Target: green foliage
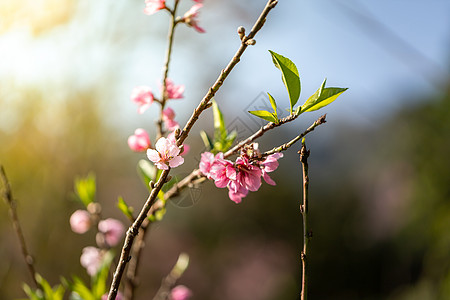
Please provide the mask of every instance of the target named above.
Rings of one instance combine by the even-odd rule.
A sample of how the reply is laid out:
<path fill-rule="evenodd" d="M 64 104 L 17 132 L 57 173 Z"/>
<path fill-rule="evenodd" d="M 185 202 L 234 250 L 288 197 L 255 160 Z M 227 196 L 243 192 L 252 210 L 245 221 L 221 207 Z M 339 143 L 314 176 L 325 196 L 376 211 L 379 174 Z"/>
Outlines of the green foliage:
<path fill-rule="evenodd" d="M 249 113 L 250 113 L 265 120 L 278 124 L 279 122 L 279 120 L 277 114 L 277 106 L 275 100 L 269 92 L 268 94 L 270 103 L 274 111 L 275 112 L 263 111 L 265 110 L 249 111 Z"/>
<path fill-rule="evenodd" d="M 150 189 L 149 185 L 151 180 L 155 182 L 158 175 L 158 169 L 152 164 L 147 160 L 141 159 L 138 163 L 137 167 L 138 171 L 139 174 L 144 183 L 148 190 L 149 189 Z"/>
<path fill-rule="evenodd" d="M 325 88 L 326 80 L 324 79 L 323 83 L 317 91 L 311 96 L 307 100 L 303 105 L 295 110 L 295 114 L 300 114 L 304 112 L 309 112 L 317 110 L 331 103 L 337 99 L 337 97 L 347 90 L 347 88 L 339 88 L 335 87 Z"/>
<path fill-rule="evenodd" d="M 118 201 L 117 206 L 128 219 L 132 220 L 134 219 L 133 215 L 133 211 L 134 211 L 133 207 L 128 206 L 128 205 L 123 198 L 122 196 L 118 197 Z"/>
<path fill-rule="evenodd" d="M 281 71 L 282 75 L 282 79 L 287 90 L 289 95 L 290 105 L 290 111 L 292 114 L 294 105 L 296 104 L 300 96 L 301 86 L 299 74 L 296 65 L 289 59 L 270 50 L 269 51 L 272 56 L 273 62 L 276 67 Z"/>
<path fill-rule="evenodd" d="M 64 295 L 65 289 L 63 285 L 59 284 L 52 288 L 48 282 L 43 277 L 36 273 L 35 279 L 42 289 L 38 289 L 34 291 L 26 284 L 23 285 L 23 288 L 30 300 L 62 300 Z"/>
<path fill-rule="evenodd" d="M 232 145 L 238 134 L 234 131 L 228 133 L 222 112 L 214 99 L 213 98 L 212 103 L 214 122 L 214 139 L 212 139 L 202 130 L 200 134 L 203 141 L 207 150 L 214 153 L 223 152 L 227 151 Z"/>
<path fill-rule="evenodd" d="M 96 179 L 94 174 L 90 173 L 89 175 L 84 178 L 76 178 L 75 181 L 75 191 L 80 201 L 87 207 L 90 203 L 95 202 L 96 190 Z"/>

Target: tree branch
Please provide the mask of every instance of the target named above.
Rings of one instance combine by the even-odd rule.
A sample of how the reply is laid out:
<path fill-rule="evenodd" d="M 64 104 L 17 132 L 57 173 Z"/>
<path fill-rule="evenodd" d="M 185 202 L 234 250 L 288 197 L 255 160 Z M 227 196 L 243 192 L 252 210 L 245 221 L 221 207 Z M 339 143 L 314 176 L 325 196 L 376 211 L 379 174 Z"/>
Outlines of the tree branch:
<path fill-rule="evenodd" d="M 0 177 L 3 184 L 3 191 L 2 195 L 5 201 L 8 205 L 10 214 L 16 234 L 19 238 L 19 242 L 22 254 L 33 282 L 38 289 L 40 286 L 36 280 L 36 272 L 34 266 L 34 261 L 27 248 L 24 236 L 21 227 L 17 213 L 16 208 L 16 203 L 13 197 L 10 185 L 3 167 L 4 166 L 0 165 Z"/>

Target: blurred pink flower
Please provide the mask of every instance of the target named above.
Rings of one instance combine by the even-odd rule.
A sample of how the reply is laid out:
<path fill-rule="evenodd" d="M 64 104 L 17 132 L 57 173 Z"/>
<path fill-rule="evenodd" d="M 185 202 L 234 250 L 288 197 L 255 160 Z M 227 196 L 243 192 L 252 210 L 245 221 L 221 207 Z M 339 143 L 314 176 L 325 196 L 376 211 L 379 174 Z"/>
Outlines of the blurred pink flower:
<path fill-rule="evenodd" d="M 183 98 L 183 94 L 185 87 L 184 85 L 175 85 L 171 79 L 167 78 L 166 81 L 166 88 L 167 98 L 170 99 L 179 99 Z M 162 89 L 162 85 L 160 88 Z"/>
<path fill-rule="evenodd" d="M 184 14 L 183 20 L 188 26 L 193 27 L 196 31 L 200 33 L 204 33 L 205 31 L 204 29 L 199 26 L 198 25 L 198 20 L 199 10 L 203 5 L 204 4 L 198 3 L 194 5 Z M 198 2 L 200 1 L 195 1 Z"/>
<path fill-rule="evenodd" d="M 152 92 L 150 87 L 144 86 L 138 86 L 133 89 L 131 96 L 131 100 L 138 104 L 138 113 L 141 114 L 150 107 L 154 100 L 154 96 Z"/>
<path fill-rule="evenodd" d="M 92 276 L 96 275 L 100 268 L 102 263 L 102 254 L 100 249 L 90 246 L 86 247 L 82 250 L 82 254 L 80 258 L 80 262 L 83 267 L 86 268 L 87 272 L 90 276 Z"/>
<path fill-rule="evenodd" d="M 144 129 L 140 128 L 139 128 L 135 130 L 134 135 L 131 135 L 128 139 L 128 145 L 130 149 L 137 152 L 141 152 L 145 151 L 151 146 L 150 139 L 147 133 Z"/>
<path fill-rule="evenodd" d="M 106 242 L 109 246 L 113 247 L 117 245 L 121 239 L 124 233 L 124 227 L 122 223 L 118 220 L 110 218 L 108 218 L 108 219 L 100 221 L 98 224 L 98 228 L 99 232 L 103 233 Z"/>
<path fill-rule="evenodd" d="M 148 15 L 151 15 L 162 9 L 166 8 L 165 4 L 165 0 L 145 0 L 145 4 L 146 6 L 144 9 L 144 13 Z"/>
<path fill-rule="evenodd" d="M 172 300 L 187 300 L 191 298 L 192 294 L 191 290 L 185 286 L 183 285 L 178 285 L 171 290 L 170 297 L 169 299 Z"/>
<path fill-rule="evenodd" d="M 179 123 L 174 120 L 175 116 L 175 112 L 169 107 L 168 107 L 162 111 L 162 119 L 167 129 L 167 130 L 172 131 L 178 128 L 179 128 Z"/>
<path fill-rule="evenodd" d="M 120 291 L 119 291 L 116 296 L 115 300 L 123 300 L 124 298 L 124 297 Z M 108 293 L 107 293 L 103 295 L 102 294 L 101 300 L 107 300 L 108 298 Z"/>
<path fill-rule="evenodd" d="M 90 229 L 91 223 L 90 213 L 85 210 L 76 210 L 71 216 L 69 221 L 72 231 L 76 233 L 82 234 L 86 232 Z"/>
<path fill-rule="evenodd" d="M 195 2 L 199 3 L 203 3 L 203 0 L 192 0 Z"/>
<path fill-rule="evenodd" d="M 161 137 L 157 142 L 155 146 L 156 150 L 152 149 L 147 149 L 147 155 L 150 161 L 152 161 L 159 169 L 168 170 L 170 166 L 171 168 L 176 167 L 184 163 L 184 159 L 180 155 L 180 149 L 177 145 L 174 139 L 164 138 L 166 137 Z"/>

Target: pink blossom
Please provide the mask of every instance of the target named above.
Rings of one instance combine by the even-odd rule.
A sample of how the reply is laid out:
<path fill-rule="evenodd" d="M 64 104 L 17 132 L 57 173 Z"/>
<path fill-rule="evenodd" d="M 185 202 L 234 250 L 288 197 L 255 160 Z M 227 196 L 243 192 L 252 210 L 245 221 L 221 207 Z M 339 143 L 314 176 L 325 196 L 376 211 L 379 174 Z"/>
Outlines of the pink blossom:
<path fill-rule="evenodd" d="M 145 86 L 138 86 L 133 89 L 131 96 L 131 100 L 138 104 L 138 113 L 141 114 L 150 107 L 154 100 L 154 96 L 149 87 Z"/>
<path fill-rule="evenodd" d="M 238 171 L 238 175 L 236 179 L 237 183 L 247 189 L 251 191 L 257 191 L 261 185 L 261 177 L 262 173 L 260 168 L 250 163 L 246 157 L 238 157 L 235 164 Z"/>
<path fill-rule="evenodd" d="M 248 189 L 245 188 L 236 181 L 231 181 L 228 186 L 229 192 L 228 194 L 230 199 L 231 200 L 236 203 L 238 204 L 238 203 L 242 202 L 242 198 L 246 197 L 248 193 Z"/>
<path fill-rule="evenodd" d="M 85 210 L 76 210 L 71 216 L 69 221 L 70 223 L 71 229 L 76 233 L 82 234 L 86 232 L 90 229 L 91 223 L 90 213 Z"/>
<path fill-rule="evenodd" d="M 123 294 L 119 291 L 116 296 L 115 300 L 123 300 L 124 298 Z M 101 300 L 106 300 L 108 299 L 108 295 L 107 293 L 103 295 L 102 294 Z"/>
<path fill-rule="evenodd" d="M 194 5 L 184 14 L 183 20 L 188 26 L 193 27 L 196 31 L 200 33 L 204 33 L 205 31 L 204 29 L 199 26 L 198 25 L 198 20 L 199 10 L 203 5 L 202 3 L 198 3 Z M 195 1 L 198 2 L 200 1 Z"/>
<path fill-rule="evenodd" d="M 165 0 L 145 0 L 145 4 L 146 6 L 144 9 L 144 13 L 148 15 L 151 15 L 162 9 L 166 8 L 165 4 Z"/>
<path fill-rule="evenodd" d="M 142 152 L 146 150 L 150 147 L 150 139 L 147 133 L 144 129 L 140 128 L 139 128 L 135 130 L 134 135 L 131 135 L 128 139 L 128 146 L 129 146 L 131 150 L 138 152 Z"/>
<path fill-rule="evenodd" d="M 183 98 L 183 93 L 185 88 L 184 85 L 175 85 L 171 79 L 167 78 L 166 79 L 166 88 L 167 98 L 170 99 L 179 99 Z M 161 88 L 162 90 L 162 85 Z"/>
<path fill-rule="evenodd" d="M 172 131 L 178 128 L 179 128 L 179 123 L 174 120 L 175 116 L 175 112 L 169 107 L 168 107 L 162 111 L 162 119 L 167 129 L 167 130 Z"/>
<path fill-rule="evenodd" d="M 190 146 L 187 144 L 183 144 L 182 152 L 179 154 L 182 156 L 186 155 L 189 151 L 190 150 Z M 174 143 L 176 144 L 175 133 L 175 131 L 172 131 L 167 137 L 167 139 L 169 139 Z"/>
<path fill-rule="evenodd" d="M 109 246 L 113 247 L 117 245 L 121 239 L 124 233 L 124 227 L 122 223 L 116 219 L 108 218 L 108 219 L 100 221 L 98 224 L 98 228 L 99 232 L 103 233 L 106 242 Z"/>
<path fill-rule="evenodd" d="M 223 153 L 218 153 L 215 157 L 214 161 L 210 168 L 210 176 L 214 181 L 215 185 L 220 188 L 227 187 L 230 182 L 236 180 L 237 173 L 232 162 L 223 158 Z"/>
<path fill-rule="evenodd" d="M 171 168 L 176 167 L 184 163 L 184 159 L 180 155 L 180 149 L 177 145 L 174 139 L 169 139 L 162 136 L 157 142 L 155 146 L 156 150 L 152 149 L 147 149 L 147 155 L 150 161 L 152 161 L 159 169 L 168 170 L 170 166 Z"/>
<path fill-rule="evenodd" d="M 183 285 L 178 285 L 171 290 L 170 296 L 170 300 L 187 300 L 191 298 L 192 294 L 191 290 L 185 286 Z"/>
<path fill-rule="evenodd" d="M 103 257 L 100 249 L 94 247 L 88 246 L 90 247 L 86 247 L 82 250 L 82 254 L 80 258 L 80 262 L 83 267 L 86 268 L 87 272 L 90 276 L 94 276 L 99 270 L 101 266 Z"/>
<path fill-rule="evenodd" d="M 203 3 L 203 0 L 192 0 L 195 2 L 199 3 Z"/>
<path fill-rule="evenodd" d="M 276 185 L 276 184 L 270 177 L 267 173 L 275 171 L 278 168 L 279 164 L 278 159 L 283 157 L 283 153 L 274 153 L 276 154 L 269 155 L 265 160 L 260 163 L 261 167 L 262 175 L 266 183 L 270 184 L 271 185 Z"/>
<path fill-rule="evenodd" d="M 215 157 L 213 153 L 209 152 L 205 152 L 201 154 L 201 158 L 199 166 L 200 171 L 209 179 L 212 179 L 210 172 L 212 166 L 215 160 Z"/>

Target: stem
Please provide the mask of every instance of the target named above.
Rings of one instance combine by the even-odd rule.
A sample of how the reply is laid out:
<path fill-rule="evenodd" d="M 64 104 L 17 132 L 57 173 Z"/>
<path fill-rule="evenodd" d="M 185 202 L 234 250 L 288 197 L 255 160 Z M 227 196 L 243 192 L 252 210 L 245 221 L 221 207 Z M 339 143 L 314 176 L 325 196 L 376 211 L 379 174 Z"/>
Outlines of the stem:
<path fill-rule="evenodd" d="M 162 121 L 163 112 L 167 98 L 167 86 L 166 79 L 168 78 L 169 66 L 171 59 L 175 28 L 177 24 L 176 16 L 176 12 L 179 2 L 180 1 L 175 1 L 173 10 L 168 9 L 171 16 L 171 20 L 167 38 L 168 42 L 163 70 L 162 87 L 160 105 L 160 111 L 159 118 L 157 122 L 157 140 L 164 135 L 163 126 L 163 119 Z M 124 296 L 126 300 L 132 300 L 134 297 L 134 290 L 137 284 L 137 273 L 142 250 L 145 244 L 144 240 L 145 240 L 146 233 L 149 228 L 149 222 L 145 222 L 139 230 L 141 234 L 139 234 L 136 243 L 132 248 L 131 255 L 134 259 L 130 264 L 127 270 L 125 285 Z"/>
<path fill-rule="evenodd" d="M 240 46 L 234 56 L 226 67 L 226 68 L 222 70 L 219 76 L 213 85 L 209 90 L 195 110 L 185 126 L 183 130 L 177 139 L 177 144 L 180 146 L 187 137 L 191 129 L 199 117 L 202 112 L 210 106 L 209 103 L 219 89 L 234 67 L 240 60 L 241 56 L 245 51 L 248 46 L 248 41 L 254 38 L 257 32 L 261 29 L 265 22 L 267 16 L 270 11 L 275 7 L 278 2 L 277 0 L 269 0 L 266 5 L 252 29 L 248 36 L 243 38 Z"/>
<path fill-rule="evenodd" d="M 263 157 L 279 152 L 287 150 L 290 147 L 299 140 L 311 132 L 318 126 L 325 123 L 326 121 L 326 115 L 322 115 L 324 116 L 319 117 L 308 129 L 287 143 L 275 148 L 262 154 L 262 158 Z"/>
<path fill-rule="evenodd" d="M 225 69 L 223 70 L 214 84 L 209 90 L 193 113 L 191 117 L 188 121 L 183 130 L 177 138 L 177 143 L 179 147 L 187 137 L 190 131 L 202 112 L 210 106 L 209 103 L 212 98 L 219 89 L 234 67 L 240 60 L 240 58 L 248 46 L 246 42 L 254 37 L 264 24 L 268 13 L 275 7 L 278 2 L 277 0 L 268 0 L 266 5 L 248 36 L 242 39 L 240 47 Z M 108 300 L 114 300 L 118 292 L 119 287 L 126 265 L 131 258 L 130 254 L 135 237 L 139 234 L 139 229 L 146 218 L 149 211 L 162 187 L 165 183 L 171 169 L 163 171 L 160 178 L 154 187 L 135 221 L 127 231 L 119 262 L 114 273 L 113 279 L 108 296 Z M 164 89 L 165 79 L 162 85 Z M 162 98 L 161 103 L 165 102 Z M 174 3 L 177 5 L 178 1 Z M 167 70 L 164 71 L 166 75 Z"/>
<path fill-rule="evenodd" d="M 168 33 L 168 43 L 163 71 L 162 86 L 160 106 L 160 112 L 159 119 L 157 122 L 157 139 L 163 136 L 164 133 L 162 127 L 162 113 L 165 107 L 165 104 L 167 100 L 167 86 L 166 79 L 168 78 L 169 66 L 171 58 L 173 42 L 174 36 L 175 28 L 177 24 L 176 16 L 176 12 L 179 1 L 175 1 L 173 10 L 167 10 L 171 13 L 171 18 L 170 27 Z"/>
<path fill-rule="evenodd" d="M 302 164 L 303 178 L 303 201 L 300 207 L 300 211 L 302 215 L 303 223 L 303 249 L 301 253 L 302 267 L 302 277 L 301 300 L 307 300 L 307 284 L 308 280 L 307 275 L 307 267 L 308 263 L 307 259 L 308 247 L 308 243 L 313 234 L 310 230 L 309 232 L 307 216 L 308 212 L 308 191 L 309 187 L 308 164 L 308 159 L 310 152 L 306 147 L 304 139 L 302 142 L 302 147 L 299 152 L 300 156 L 300 160 Z"/>
<path fill-rule="evenodd" d="M 280 119 L 278 123 L 269 122 L 269 123 L 263 126 L 257 131 L 252 135 L 247 138 L 248 139 L 243 140 L 233 147 L 226 152 L 224 153 L 224 157 L 227 157 L 239 151 L 243 146 L 252 142 L 263 135 L 264 133 L 268 131 L 284 124 L 292 121 L 296 119 L 299 115 L 292 114 L 282 119 Z"/>
<path fill-rule="evenodd" d="M 9 207 L 10 216 L 12 220 L 14 229 L 19 239 L 19 243 L 21 248 L 22 255 L 24 259 L 33 282 L 38 289 L 40 286 L 36 280 L 36 272 L 34 266 L 34 261 L 32 257 L 28 252 L 25 240 L 18 217 L 16 209 L 16 203 L 13 197 L 10 185 L 3 167 L 4 166 L 0 165 L 0 175 L 4 188 L 2 195 Z"/>
<path fill-rule="evenodd" d="M 114 273 L 113 279 L 108 296 L 108 300 L 115 300 L 119 287 L 121 279 L 125 269 L 126 264 L 128 263 L 131 258 L 130 253 L 135 237 L 138 235 L 140 227 L 147 217 L 148 212 L 154 203 L 157 196 L 162 187 L 166 182 L 170 169 L 162 172 L 160 178 L 155 185 L 150 194 L 139 214 L 136 219 L 127 231 L 123 247 L 121 253 L 120 257 L 119 262 Z"/>
<path fill-rule="evenodd" d="M 156 294 L 153 300 L 164 300 L 168 299 L 171 290 L 175 285 L 178 280 L 186 270 L 189 264 L 189 257 L 187 254 L 181 253 L 175 265 L 170 272 L 162 281 L 161 285 Z"/>

